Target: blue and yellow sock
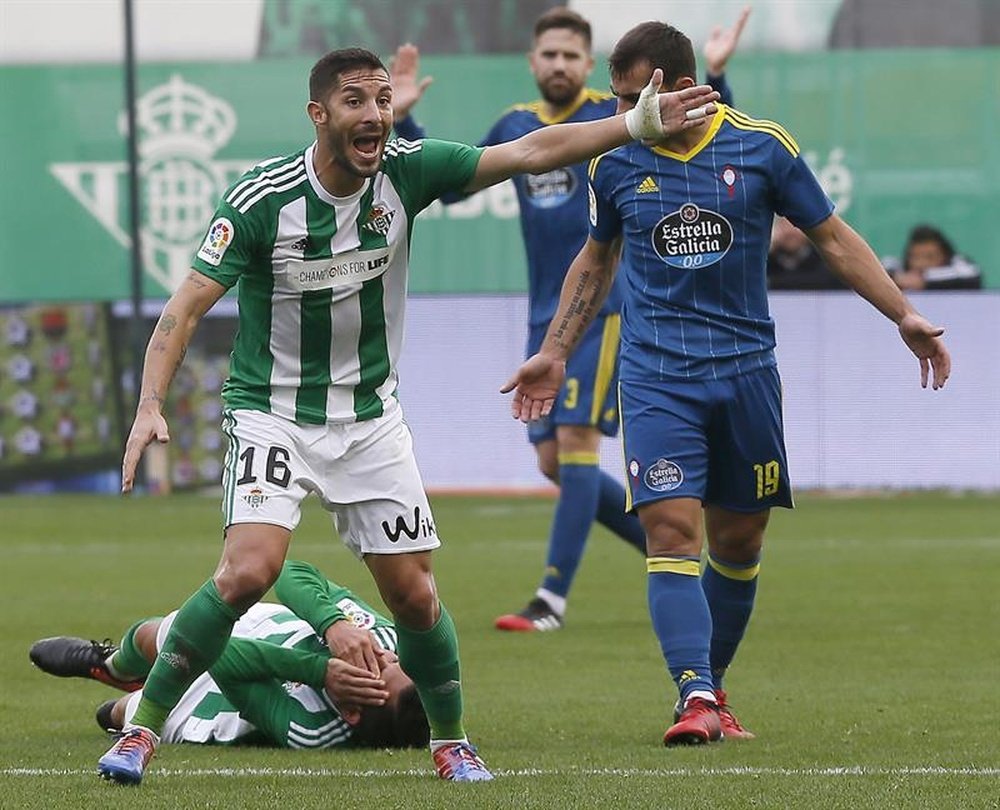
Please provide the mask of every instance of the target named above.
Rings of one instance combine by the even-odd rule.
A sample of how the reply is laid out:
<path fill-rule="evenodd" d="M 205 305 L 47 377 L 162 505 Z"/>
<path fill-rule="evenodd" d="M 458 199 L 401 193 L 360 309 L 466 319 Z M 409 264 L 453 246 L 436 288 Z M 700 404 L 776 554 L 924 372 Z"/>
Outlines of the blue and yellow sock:
<path fill-rule="evenodd" d="M 559 453 L 560 491 L 550 533 L 546 571 L 541 588 L 563 598 L 567 596 L 584 551 L 588 535 L 596 515 L 601 473 L 597 453 Z"/>
<path fill-rule="evenodd" d="M 713 629 L 710 652 L 710 660 L 715 688 L 721 689 L 725 673 L 733 659 L 747 627 L 754 605 L 759 569 L 759 558 L 744 564 L 723 563 L 709 555 L 708 562 L 702 575 L 701 584 L 711 613 Z"/>
<path fill-rule="evenodd" d="M 645 555 L 646 549 L 645 534 L 637 517 L 625 512 L 626 497 L 624 488 L 616 479 L 604 472 L 600 472 L 598 504 L 596 518 L 599 523 Z"/>
<path fill-rule="evenodd" d="M 700 566 L 697 557 L 652 557 L 647 559 L 648 585 L 648 603 L 652 624 L 671 675 L 678 687 L 682 703 L 694 693 L 712 695 L 713 686 L 709 655 L 712 621 L 707 602 L 699 580 Z"/>

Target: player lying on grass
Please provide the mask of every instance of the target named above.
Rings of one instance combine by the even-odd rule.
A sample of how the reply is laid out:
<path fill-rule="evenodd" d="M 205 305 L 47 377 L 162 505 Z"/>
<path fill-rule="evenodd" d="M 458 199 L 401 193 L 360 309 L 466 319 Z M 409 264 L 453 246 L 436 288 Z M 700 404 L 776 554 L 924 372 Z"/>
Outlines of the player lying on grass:
<path fill-rule="evenodd" d="M 394 626 L 346 588 L 324 578 L 316 568 L 304 562 L 287 561 L 274 587 L 281 604 L 258 602 L 235 624 L 232 635 L 217 663 L 191 685 L 166 720 L 162 740 L 167 743 L 255 744 L 294 748 L 367 747 L 423 747 L 430 739 L 427 719 L 411 679 L 401 670 L 395 652 L 397 638 Z M 136 710 L 143 684 L 176 613 L 163 618 L 144 619 L 131 626 L 118 646 L 65 636 L 44 639 L 31 646 L 30 658 L 39 668 L 53 675 L 91 678 L 130 692 L 97 708 L 97 721 L 105 730 L 120 731 Z M 370 633 L 381 665 L 380 677 L 332 656 L 329 647 L 348 648 Z"/>

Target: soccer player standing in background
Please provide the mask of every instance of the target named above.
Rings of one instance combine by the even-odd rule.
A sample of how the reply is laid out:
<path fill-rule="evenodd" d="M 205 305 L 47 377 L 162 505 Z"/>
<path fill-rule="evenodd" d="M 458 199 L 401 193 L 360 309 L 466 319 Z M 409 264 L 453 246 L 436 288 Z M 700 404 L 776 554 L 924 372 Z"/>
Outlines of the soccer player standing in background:
<path fill-rule="evenodd" d="M 147 348 L 137 409 L 123 458 L 123 491 L 130 491 L 141 453 L 150 442 L 170 440 L 161 410 L 170 383 L 201 316 L 237 282 L 240 321 L 226 384 L 223 429 L 231 442 L 223 479 L 225 544 L 216 572 L 180 609 L 147 680 L 131 726 L 97 764 L 100 775 L 120 783 L 139 784 L 167 715 L 193 680 L 218 660 L 237 618 L 263 596 L 279 574 L 306 494 L 315 492 L 334 519 L 341 538 L 369 568 L 397 627 L 399 662 L 416 686 L 431 728 L 431 747 L 438 775 L 452 781 L 479 781 L 493 778 L 465 736 L 456 630 L 438 596 L 431 570 L 431 550 L 441 545 L 412 451 L 412 439 L 395 395 L 403 329 L 410 235 L 415 216 L 443 193 L 476 191 L 520 173 L 546 171 L 592 157 L 631 140 L 703 125 L 717 93 L 706 87 L 665 96 L 652 81 L 637 109 L 625 117 L 555 127 L 486 149 L 436 140 L 387 144 L 393 121 L 390 75 L 376 55 L 361 49 L 344 49 L 321 57 L 310 74 L 308 112 L 317 141 L 292 155 L 262 162 L 226 191 L 189 274 L 164 307 Z M 378 677 L 379 664 L 367 633 L 347 639 L 334 653 Z"/>
<path fill-rule="evenodd" d="M 775 337 L 766 297 L 766 259 L 773 216 L 780 213 L 807 232 L 834 273 L 897 325 L 901 338 L 920 361 L 922 386 L 932 371 L 934 389 L 945 385 L 951 362 L 938 329 L 918 314 L 892 282 L 865 241 L 840 218 L 800 154 L 798 145 L 783 127 L 724 106 L 707 129 L 625 146 L 594 160 L 590 167 L 590 236 L 567 274 L 558 309 L 538 354 L 524 363 L 503 390 L 517 389 L 512 406 L 514 416 L 530 420 L 549 412 L 563 382 L 566 362 L 614 283 L 616 240 L 623 238 L 621 273 L 625 276 L 620 377 L 620 401 L 629 496 L 647 536 L 648 603 L 652 624 L 681 697 L 663 741 L 668 745 L 710 742 L 726 737 L 750 737 L 728 707 L 722 680 L 746 628 L 754 602 L 764 532 L 771 507 L 792 505 L 783 436 L 780 386 L 774 353 Z M 694 84 L 695 62 L 690 40 L 670 25 L 650 21 L 635 27 L 618 41 L 609 62 L 620 111 L 629 110 L 654 69 L 664 69 L 664 87 L 674 90 Z M 703 511 L 708 541 L 707 566 L 700 572 Z"/>
<path fill-rule="evenodd" d="M 569 594 L 594 519 L 644 553 L 646 540 L 636 517 L 625 512 L 625 492 L 618 480 L 599 469 L 599 447 L 602 436 L 615 436 L 618 430 L 617 367 L 622 292 L 616 283 L 567 364 L 566 380 L 550 415 L 529 425 L 528 438 L 534 446 L 541 472 L 560 487 L 549 536 L 545 572 L 535 595 L 521 612 L 499 616 L 496 628 L 511 631 L 553 630 L 562 628 Z M 586 163 L 537 174 L 518 175 L 513 180 L 518 195 L 520 219 L 528 267 L 529 293 L 529 329 L 525 357 L 537 352 L 556 308 L 565 273 L 587 238 Z M 556 123 L 594 120 L 616 114 L 616 101 L 610 94 L 585 87 L 594 64 L 591 48 L 591 26 L 583 16 L 562 6 L 543 13 L 535 23 L 529 63 L 542 100 L 514 106 L 495 123 L 479 146 L 501 144 Z M 417 48 L 408 44 L 400 48 L 392 66 L 395 111 L 397 134 L 412 141 L 424 137 L 424 131 L 408 113 L 429 82 L 417 80 Z M 715 29 L 705 47 L 707 83 L 716 88 L 725 104 L 733 101 L 723 73 L 751 10 L 746 7 L 731 30 Z M 445 204 L 461 197 L 445 197 Z"/>

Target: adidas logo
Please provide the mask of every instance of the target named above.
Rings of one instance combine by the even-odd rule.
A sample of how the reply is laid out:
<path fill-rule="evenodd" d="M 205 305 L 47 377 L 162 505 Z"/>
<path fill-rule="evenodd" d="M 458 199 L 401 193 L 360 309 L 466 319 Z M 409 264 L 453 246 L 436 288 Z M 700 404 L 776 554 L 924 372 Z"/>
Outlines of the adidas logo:
<path fill-rule="evenodd" d="M 303 237 L 298 240 L 294 242 L 290 245 L 290 249 L 294 251 L 305 251 L 308 246 L 308 237 Z"/>
<path fill-rule="evenodd" d="M 639 185 L 636 189 L 636 193 L 641 194 L 658 192 L 659 188 L 653 179 L 648 175 Z"/>

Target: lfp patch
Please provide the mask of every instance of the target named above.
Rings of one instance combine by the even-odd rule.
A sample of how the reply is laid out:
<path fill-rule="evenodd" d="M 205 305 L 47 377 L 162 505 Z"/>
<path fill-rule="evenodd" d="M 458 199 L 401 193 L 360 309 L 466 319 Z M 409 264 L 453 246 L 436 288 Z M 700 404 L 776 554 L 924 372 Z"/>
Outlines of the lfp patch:
<path fill-rule="evenodd" d="M 197 254 L 199 258 L 214 266 L 218 266 L 221 262 L 225 252 L 232 243 L 234 235 L 234 230 L 232 222 L 223 216 L 215 220 L 210 227 L 205 239 Z"/>
<path fill-rule="evenodd" d="M 337 606 L 351 622 L 355 627 L 365 630 L 371 629 L 375 624 L 375 616 L 365 609 L 349 598 L 346 597 L 337 602 Z"/>

